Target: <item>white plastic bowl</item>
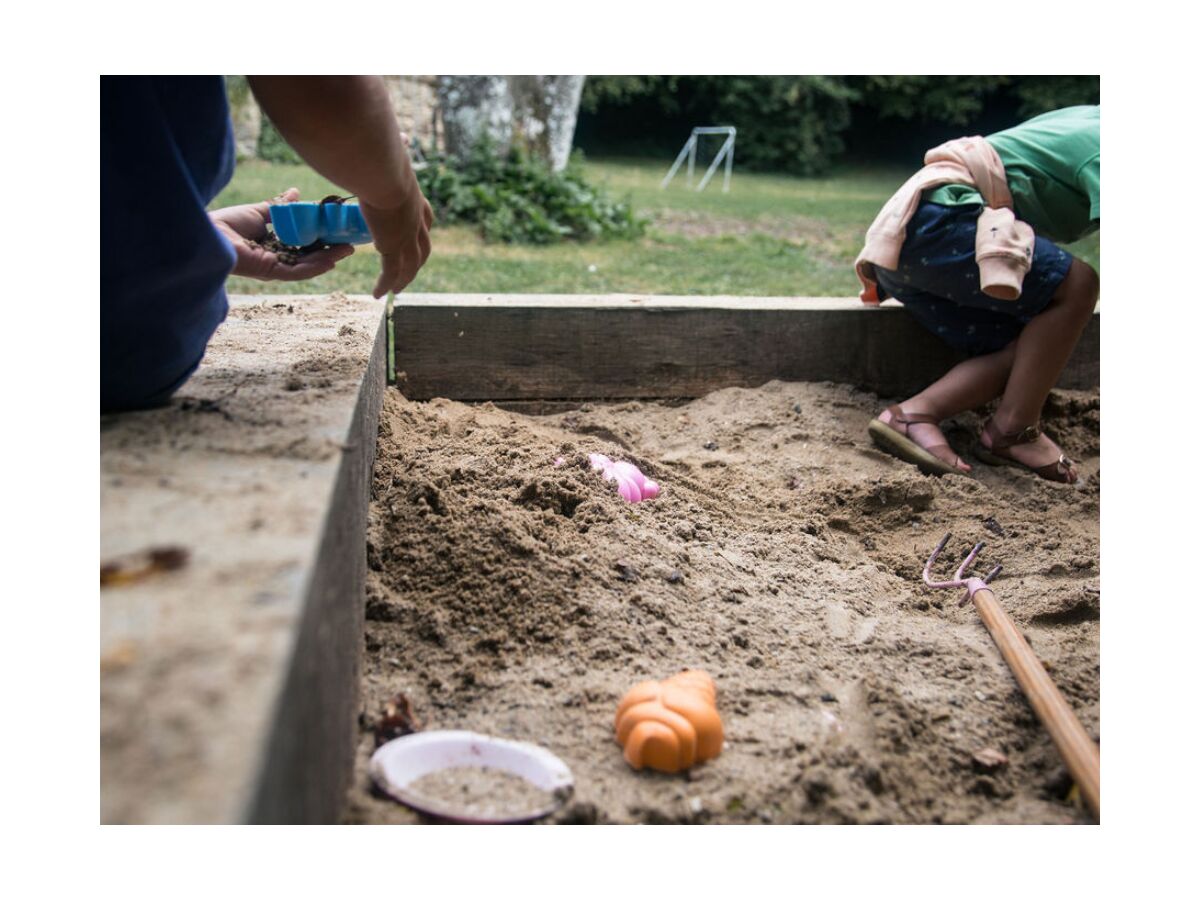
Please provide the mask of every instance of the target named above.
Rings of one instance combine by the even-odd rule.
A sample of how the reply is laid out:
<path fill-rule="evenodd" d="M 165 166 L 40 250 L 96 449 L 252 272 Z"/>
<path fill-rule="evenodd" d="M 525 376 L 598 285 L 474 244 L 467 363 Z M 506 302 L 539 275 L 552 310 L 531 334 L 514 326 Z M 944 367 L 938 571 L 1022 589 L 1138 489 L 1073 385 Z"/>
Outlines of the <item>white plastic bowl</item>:
<path fill-rule="evenodd" d="M 502 824 L 535 821 L 560 809 L 573 792 L 573 777 L 568 767 L 550 752 L 534 744 L 505 740 L 467 731 L 432 731 L 412 734 L 390 741 L 377 749 L 371 758 L 370 773 L 377 786 L 394 799 L 424 814 L 448 821 L 469 824 Z M 486 766 L 520 776 L 551 795 L 551 799 L 545 808 L 513 815 L 484 818 L 466 814 L 449 805 L 443 806 L 407 789 L 413 782 L 428 774 L 450 768 Z"/>

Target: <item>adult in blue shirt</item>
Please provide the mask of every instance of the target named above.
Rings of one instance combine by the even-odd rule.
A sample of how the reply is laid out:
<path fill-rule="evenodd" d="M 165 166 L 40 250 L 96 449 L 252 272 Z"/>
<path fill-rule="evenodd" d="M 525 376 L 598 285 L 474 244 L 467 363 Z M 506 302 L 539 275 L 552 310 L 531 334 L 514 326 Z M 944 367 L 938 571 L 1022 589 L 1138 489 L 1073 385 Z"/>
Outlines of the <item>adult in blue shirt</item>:
<path fill-rule="evenodd" d="M 301 280 L 325 273 L 354 249 L 343 245 L 312 253 L 291 265 L 253 242 L 265 235 L 270 208 L 266 202 L 206 212 L 206 207 L 231 178 L 235 162 L 233 135 L 222 76 L 102 77 L 101 83 L 101 412 L 148 408 L 165 403 L 198 367 L 208 341 L 229 310 L 223 284 L 229 273 L 267 280 Z M 381 259 L 381 273 L 373 292 L 376 297 L 407 287 L 429 255 L 432 211 L 418 187 L 383 79 L 370 77 L 324 77 L 249 76 L 250 90 L 285 139 L 315 170 L 357 198 Z M 300 193 L 290 188 L 280 199 L 296 200 Z"/>

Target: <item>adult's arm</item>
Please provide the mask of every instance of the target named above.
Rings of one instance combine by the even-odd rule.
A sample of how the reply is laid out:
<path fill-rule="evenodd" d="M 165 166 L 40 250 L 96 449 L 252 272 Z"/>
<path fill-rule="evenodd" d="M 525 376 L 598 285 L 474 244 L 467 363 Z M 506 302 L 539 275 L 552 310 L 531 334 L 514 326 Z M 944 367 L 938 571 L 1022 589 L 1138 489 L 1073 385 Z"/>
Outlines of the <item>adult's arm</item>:
<path fill-rule="evenodd" d="M 382 78 L 365 76 L 248 76 L 249 84 L 260 105 L 284 138 L 311 167 L 347 192 L 356 195 L 382 261 L 382 271 L 374 291 L 375 297 L 408 286 L 430 253 L 429 231 L 433 214 L 419 187 Z"/>

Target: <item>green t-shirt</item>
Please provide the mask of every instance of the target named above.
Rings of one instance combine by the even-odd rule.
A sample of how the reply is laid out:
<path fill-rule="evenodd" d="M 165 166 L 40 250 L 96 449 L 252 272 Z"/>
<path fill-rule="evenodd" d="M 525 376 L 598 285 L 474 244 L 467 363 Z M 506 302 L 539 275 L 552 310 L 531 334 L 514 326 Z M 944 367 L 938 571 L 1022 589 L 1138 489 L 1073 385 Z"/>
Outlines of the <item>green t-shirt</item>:
<path fill-rule="evenodd" d="M 1077 106 L 1045 113 L 1015 127 L 986 137 L 997 152 L 1005 168 L 1017 218 L 1030 224 L 1037 234 L 1060 243 L 1071 243 L 1098 230 L 1100 217 L 1100 106 Z M 984 203 L 979 193 L 966 185 L 946 185 L 926 192 L 925 200 L 951 206 Z"/>

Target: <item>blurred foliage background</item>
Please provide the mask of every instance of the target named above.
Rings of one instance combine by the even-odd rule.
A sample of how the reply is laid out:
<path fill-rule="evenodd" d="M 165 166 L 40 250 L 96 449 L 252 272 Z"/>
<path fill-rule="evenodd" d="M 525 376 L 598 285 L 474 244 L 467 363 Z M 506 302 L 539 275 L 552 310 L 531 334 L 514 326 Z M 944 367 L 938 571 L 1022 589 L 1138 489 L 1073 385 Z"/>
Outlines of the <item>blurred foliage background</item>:
<path fill-rule="evenodd" d="M 924 150 L 945 140 L 970 133 L 985 134 L 1002 130 L 1040 113 L 1065 106 L 1099 103 L 1100 76 L 590 76 L 585 82 L 575 144 L 591 156 L 658 156 L 677 152 L 695 125 L 732 125 L 738 128 L 736 164 L 749 170 L 808 175 L 824 173 L 838 162 L 918 162 Z"/>
<path fill-rule="evenodd" d="M 428 162 L 418 176 L 437 213 L 432 255 L 410 290 L 460 292 L 723 294 L 734 295 L 851 296 L 860 289 L 851 266 L 870 223 L 887 197 L 920 165 L 925 150 L 955 136 L 994 133 L 1050 109 L 1100 101 L 1098 76 L 589 76 L 584 84 L 575 136 L 576 153 L 567 169 L 556 173 L 519 151 L 491 152 L 485 143 L 460 160 L 426 149 Z M 246 155 L 229 186 L 212 206 L 261 201 L 294 184 L 310 200 L 340 191 L 303 164 L 264 116 L 248 132 Z M 664 191 L 659 182 L 696 125 L 733 125 L 738 128 L 732 190 L 723 194 L 719 177 L 703 193 L 689 189 L 682 174 Z M 366 244 L 334 271 L 311 282 L 285 283 L 230 279 L 234 292 L 368 292 L 380 265 L 371 246 Z M 1095 233 L 1067 249 L 1097 268 L 1100 264 L 1100 237 Z M 241 76 L 226 78 L 236 120 L 249 89 Z M 698 164 L 705 165 L 722 143 L 717 137 L 701 143 Z"/>

